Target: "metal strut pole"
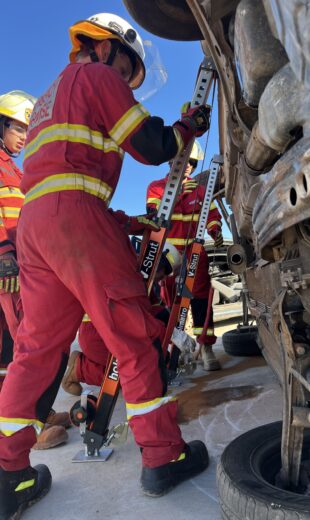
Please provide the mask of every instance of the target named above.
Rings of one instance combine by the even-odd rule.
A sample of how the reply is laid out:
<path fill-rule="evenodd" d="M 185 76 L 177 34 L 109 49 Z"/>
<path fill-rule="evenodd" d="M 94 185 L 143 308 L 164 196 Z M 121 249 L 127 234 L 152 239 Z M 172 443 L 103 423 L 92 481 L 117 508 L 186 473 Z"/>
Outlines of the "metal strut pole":
<path fill-rule="evenodd" d="M 180 191 L 186 168 L 194 141 L 194 137 L 188 145 L 173 161 L 168 177 L 164 192 L 157 214 L 156 221 L 161 227 L 160 231 L 147 233 L 144 237 L 141 248 L 140 261 L 140 270 L 147 284 L 149 295 L 151 290 L 158 265 L 168 230 L 172 214 L 176 201 L 178 195 Z M 193 97 L 191 103 L 191 108 L 205 103 L 211 90 L 212 83 L 215 78 L 215 68 L 212 60 L 205 58 L 201 64 Z"/>
<path fill-rule="evenodd" d="M 196 231 L 195 239 L 192 243 L 186 272 L 183 278 L 179 284 L 169 319 L 163 344 L 164 351 L 168 347 L 174 327 L 181 330 L 185 330 L 186 321 L 188 313 L 190 302 L 193 297 L 192 292 L 194 285 L 200 257 L 204 243 L 204 236 L 209 212 L 212 200 L 219 169 L 223 162 L 222 156 L 214 156 L 212 160 L 208 181 Z M 181 350 L 174 345 L 170 355 L 170 360 L 168 368 L 170 381 L 175 378 L 177 374 L 178 363 Z"/>

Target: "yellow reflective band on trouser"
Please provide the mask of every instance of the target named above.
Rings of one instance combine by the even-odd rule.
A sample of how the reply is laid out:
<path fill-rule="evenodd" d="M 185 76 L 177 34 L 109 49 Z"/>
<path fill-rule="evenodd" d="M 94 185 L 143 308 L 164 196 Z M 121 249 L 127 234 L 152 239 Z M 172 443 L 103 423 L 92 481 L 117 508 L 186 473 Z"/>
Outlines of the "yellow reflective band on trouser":
<path fill-rule="evenodd" d="M 22 482 L 15 488 L 15 492 L 21 491 L 28 488 L 33 486 L 35 483 L 35 479 L 33 479 L 26 481 Z"/>
<path fill-rule="evenodd" d="M 113 139 L 108 138 L 104 138 L 101 132 L 93 130 L 85 125 L 63 123 L 49 126 L 40 131 L 33 140 L 28 143 L 25 149 L 24 159 L 26 159 L 39 150 L 44 145 L 55 142 L 62 141 L 84 144 L 96 149 L 101 150 L 105 153 L 114 152 L 118 153 L 123 159 L 124 152 L 116 143 Z"/>
<path fill-rule="evenodd" d="M 2 218 L 12 218 L 17 219 L 19 216 L 21 209 L 20 207 L 16 208 L 17 207 L 10 207 L 6 206 L 0 208 Z"/>
<path fill-rule="evenodd" d="M 175 396 L 166 396 L 161 398 L 157 398 L 153 400 L 142 403 L 136 404 L 132 404 L 126 403 L 127 417 L 128 420 L 135 416 L 144 415 L 153 411 L 165 405 L 170 402 L 178 400 Z"/>
<path fill-rule="evenodd" d="M 193 327 L 193 334 L 196 335 L 200 335 L 203 331 L 203 327 Z M 209 336 L 215 335 L 214 334 L 214 328 L 208 328 L 206 331 L 206 335 Z"/>
<path fill-rule="evenodd" d="M 99 198 L 107 202 L 110 200 L 112 193 L 112 188 L 107 184 L 99 179 L 87 175 L 76 173 L 69 173 L 65 174 L 60 174 L 49 176 L 37 184 L 26 193 L 24 205 L 47 194 L 56 192 L 72 190 L 83 191 Z"/>
<path fill-rule="evenodd" d="M 82 322 L 91 322 L 91 320 L 88 315 L 88 314 L 85 313 L 83 317 Z"/>
<path fill-rule="evenodd" d="M 35 430 L 37 435 L 39 435 L 44 427 L 44 423 L 38 420 L 34 419 L 26 419 L 14 418 L 0 417 L 0 431 L 3 435 L 8 437 L 18 432 L 27 427 L 32 426 Z"/>
<path fill-rule="evenodd" d="M 14 197 L 24 199 L 24 195 L 22 193 L 19 188 L 15 187 L 3 187 L 1 188 L 0 189 L 0 199 L 3 198 L 12 198 Z"/>
<path fill-rule="evenodd" d="M 124 141 L 127 137 L 142 121 L 150 116 L 149 112 L 139 103 L 130 108 L 119 120 L 109 132 L 109 134 L 115 142 L 119 145 Z"/>
<path fill-rule="evenodd" d="M 195 240 L 193 239 L 189 239 L 173 238 L 169 237 L 168 239 L 167 237 L 167 242 L 168 242 L 174 245 L 181 245 L 179 246 L 190 244 Z"/>
<path fill-rule="evenodd" d="M 188 215 L 180 214 L 174 213 L 176 214 L 172 214 L 171 220 L 182 221 L 186 222 L 189 221 L 198 221 L 199 219 L 199 214 L 190 214 Z"/>
<path fill-rule="evenodd" d="M 207 229 L 209 229 L 215 225 L 221 227 L 221 223 L 218 221 L 216 220 L 212 220 L 214 221 L 210 221 L 207 225 Z"/>

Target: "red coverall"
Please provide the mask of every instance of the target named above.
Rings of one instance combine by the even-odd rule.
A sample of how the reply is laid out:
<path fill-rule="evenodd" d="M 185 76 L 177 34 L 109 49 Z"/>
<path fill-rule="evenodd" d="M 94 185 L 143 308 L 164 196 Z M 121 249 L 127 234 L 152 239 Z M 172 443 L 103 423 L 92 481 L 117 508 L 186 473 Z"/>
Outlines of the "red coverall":
<path fill-rule="evenodd" d="M 15 242 L 16 244 L 16 228 L 21 207 L 23 203 L 24 197 L 19 188 L 22 176 L 22 173 L 11 158 L 5 151 L 0 149 L 0 254 L 4 254 L 8 252 L 12 252 L 16 253 Z M 0 290 L 0 305 L 1 309 L 0 314 L 0 390 L 7 371 L 7 365 L 13 360 L 13 344 L 6 332 L 9 328 L 10 335 L 14 338 L 16 333 L 22 311 L 20 297 L 19 293 L 7 293 L 3 290 Z"/>
<path fill-rule="evenodd" d="M 132 92 L 116 70 L 101 63 L 69 64 L 35 106 L 29 126 L 25 154 L 22 188 L 26 196 L 18 227 L 17 244 L 19 255 L 21 294 L 25 314 L 18 329 L 15 345 L 14 361 L 10 364 L 0 397 L 0 467 L 14 471 L 29 466 L 29 450 L 36 440 L 35 431 L 40 432 L 55 398 L 66 367 L 70 346 L 86 311 L 108 349 L 118 359 L 118 368 L 129 421 L 137 444 L 142 448 L 142 459 L 145 466 L 156 467 L 178 458 L 185 445 L 176 419 L 177 405 L 175 398 L 166 395 L 166 371 L 159 338 L 163 326 L 152 315 L 143 279 L 138 271 L 137 260 L 127 235 L 107 207 L 118 183 L 124 152 L 128 152 L 137 160 L 151 165 L 168 161 L 178 153 L 178 144 L 172 127 L 165 127 L 161 118 L 151 116 L 133 97 Z"/>
<path fill-rule="evenodd" d="M 191 244 L 195 235 L 201 207 L 203 201 L 206 187 L 198 185 L 191 193 L 181 193 L 175 206 L 172 216 L 172 226 L 168 233 L 167 241 L 171 243 L 178 249 L 182 255 L 186 249 L 186 254 L 190 255 L 190 247 L 186 246 Z M 202 337 L 203 327 L 206 315 L 210 286 L 211 282 L 209 272 L 208 254 L 203 250 L 199 262 L 196 275 L 195 282 L 192 293 L 194 297 L 191 301 L 191 307 L 193 318 L 193 332 L 198 338 L 199 343 L 211 345 L 216 342 L 213 325 L 213 314 L 211 309 L 209 326 Z M 158 209 L 163 195 L 168 176 L 165 178 L 152 182 L 147 189 L 147 209 Z M 219 231 L 221 231 L 221 216 L 215 204 L 212 202 L 207 221 L 207 230 L 210 236 L 214 239 Z M 174 299 L 175 291 L 175 277 L 169 277 L 164 280 L 162 284 L 162 296 L 167 306 L 171 308 Z M 188 180 L 194 180 L 189 177 Z"/>
<path fill-rule="evenodd" d="M 85 314 L 78 333 L 78 339 L 82 352 L 80 356 L 77 359 L 75 367 L 76 375 L 79 382 L 83 382 L 92 385 L 101 386 L 109 355 L 109 352 L 104 342 L 91 321 L 88 315 Z M 151 301 L 152 305 L 151 310 L 154 317 L 162 321 L 167 325 L 169 315 L 164 306 Z M 163 329 L 159 339 L 163 342 L 164 336 L 164 329 Z"/>

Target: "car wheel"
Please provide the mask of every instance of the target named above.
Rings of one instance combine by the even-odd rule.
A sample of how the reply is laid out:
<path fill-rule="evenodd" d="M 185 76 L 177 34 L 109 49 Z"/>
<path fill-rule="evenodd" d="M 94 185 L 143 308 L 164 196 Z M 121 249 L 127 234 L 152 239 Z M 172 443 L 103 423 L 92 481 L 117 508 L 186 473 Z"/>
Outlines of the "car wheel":
<path fill-rule="evenodd" d="M 232 356 L 261 356 L 261 351 L 256 340 L 258 332 L 257 327 L 251 326 L 244 326 L 224 333 L 222 337 L 223 346 L 226 353 Z"/>
<path fill-rule="evenodd" d="M 145 0 L 123 0 L 125 6 L 130 14 L 139 25 L 148 31 L 160 37 L 175 40 L 183 41 L 202 40 L 203 37 L 195 19 L 185 0 L 153 0 L 147 2 L 147 9 Z"/>
<path fill-rule="evenodd" d="M 223 453 L 217 468 L 217 483 L 223 520 L 310 520 L 310 496 L 280 488 L 275 483 L 281 467 L 281 438 L 282 422 L 276 422 L 253 429 L 238 437 L 227 446 Z M 309 457 L 310 441 L 310 430 L 305 430 L 304 444 L 302 461 Z"/>

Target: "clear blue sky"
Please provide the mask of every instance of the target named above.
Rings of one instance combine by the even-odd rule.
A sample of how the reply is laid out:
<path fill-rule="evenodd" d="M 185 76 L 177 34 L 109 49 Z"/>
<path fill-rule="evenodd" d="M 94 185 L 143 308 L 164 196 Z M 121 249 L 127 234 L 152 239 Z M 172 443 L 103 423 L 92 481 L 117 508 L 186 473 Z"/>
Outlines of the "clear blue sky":
<path fill-rule="evenodd" d="M 2 25 L 1 30 L 2 49 L 1 64 L 1 93 L 16 89 L 24 90 L 36 96 L 40 96 L 68 63 L 70 44 L 68 33 L 69 26 L 78 21 L 100 12 L 112 12 L 125 18 L 137 28 L 143 40 L 150 40 L 157 49 L 168 76 L 165 84 L 151 97 L 143 103 L 151 114 L 162 117 L 166 124 L 171 124 L 179 118 L 180 108 L 184 102 L 191 99 L 198 69 L 203 57 L 199 42 L 177 42 L 162 39 L 150 34 L 138 26 L 130 17 L 121 0 L 108 1 L 104 0 L 57 0 L 47 3 L 36 0 L 17 0 L 16 2 L 4 1 L 1 6 Z M 151 181 L 163 177 L 168 171 L 168 164 L 155 167 L 142 165 L 126 155 L 120 181 L 111 205 L 115 209 L 122 209 L 131 215 L 144 213 L 146 188 Z M 209 164 L 211 157 L 218 152 L 217 121 L 216 101 L 205 164 L 206 168 Z M 229 236 L 228 230 L 224 226 L 224 236 Z M 200 141 L 204 149 L 205 141 L 203 137 Z M 139 89 L 134 93 L 139 100 Z M 17 162 L 21 167 L 21 157 Z"/>

